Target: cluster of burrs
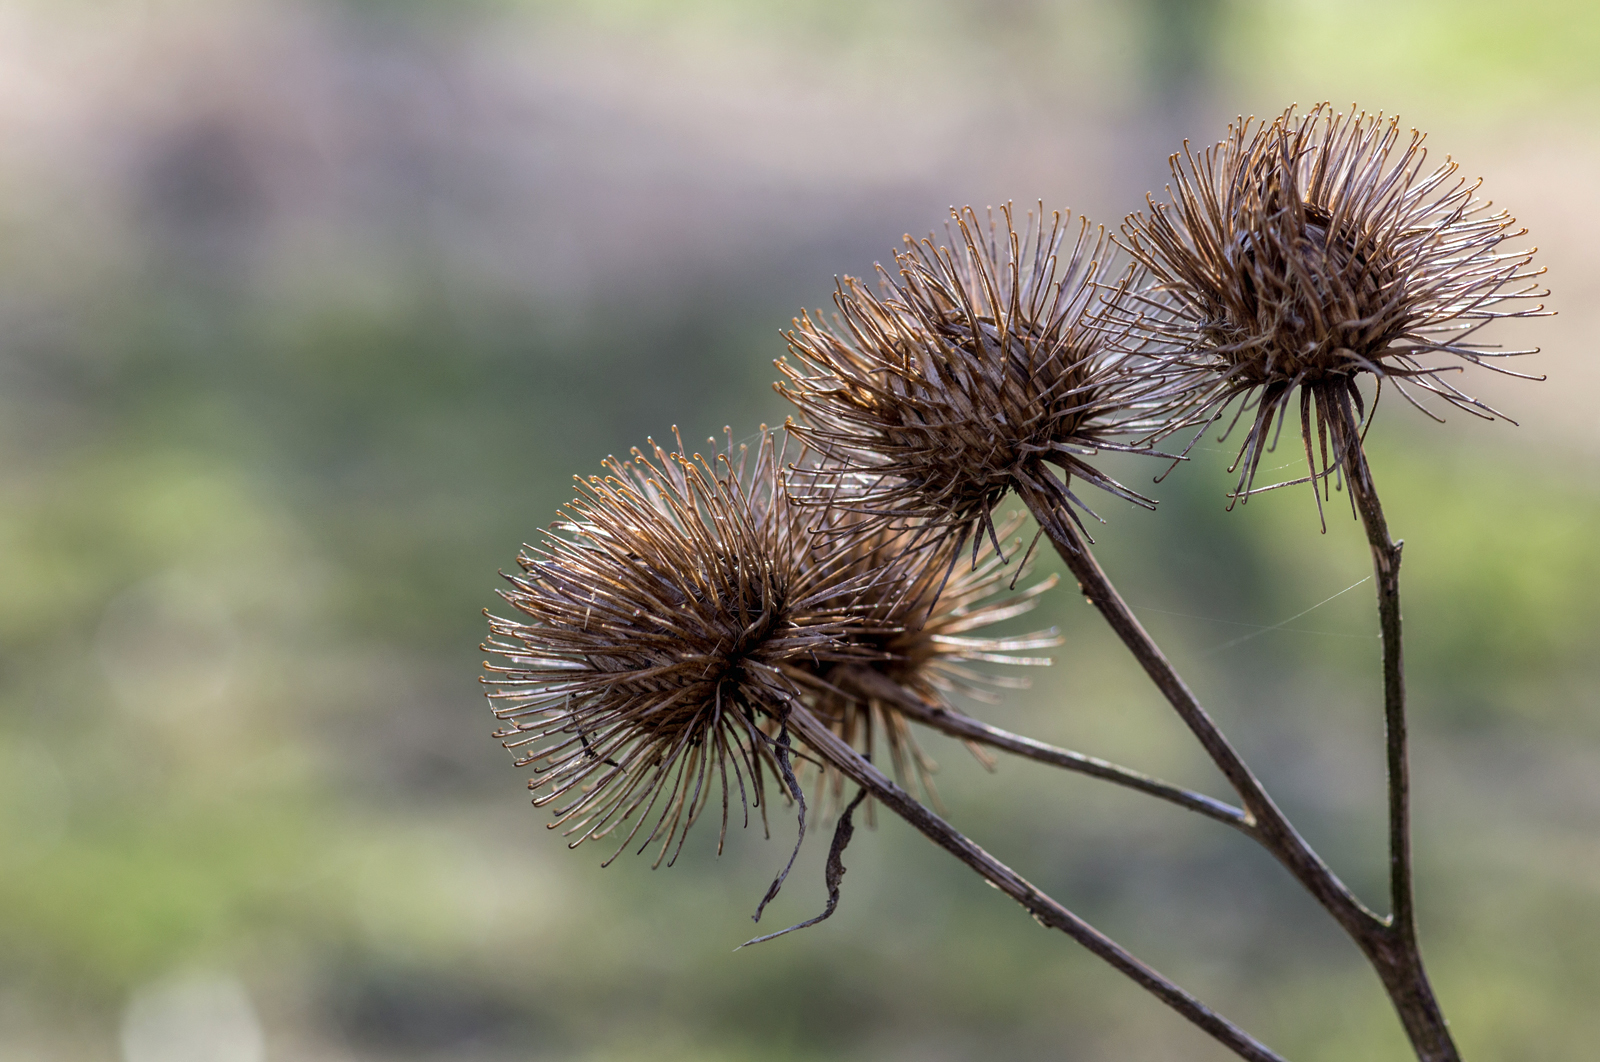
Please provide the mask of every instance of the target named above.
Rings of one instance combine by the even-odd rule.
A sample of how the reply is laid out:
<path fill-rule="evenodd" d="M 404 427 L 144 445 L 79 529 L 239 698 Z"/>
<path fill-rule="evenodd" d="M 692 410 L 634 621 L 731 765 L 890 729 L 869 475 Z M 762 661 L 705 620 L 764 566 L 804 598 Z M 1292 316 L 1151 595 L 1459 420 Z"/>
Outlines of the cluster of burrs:
<path fill-rule="evenodd" d="M 1409 976 L 1404 947 L 1359 920 L 1370 915 L 1293 831 L 1116 595 L 1089 551 L 1084 484 L 1143 507 L 1155 503 L 1096 467 L 1108 450 L 1180 461 L 1209 425 L 1243 426 L 1231 499 L 1249 498 L 1261 460 L 1295 416 L 1317 504 L 1345 486 L 1378 551 L 1387 539 L 1361 442 L 1385 384 L 1428 413 L 1429 397 L 1489 419 L 1499 414 L 1454 386 L 1452 373 L 1521 353 L 1481 344 L 1477 332 L 1492 319 L 1542 313 L 1530 252 L 1502 249 L 1522 232 L 1449 162 L 1429 166 L 1421 135 L 1382 115 L 1340 114 L 1325 105 L 1265 122 L 1240 120 L 1214 148 L 1173 155 L 1170 199 L 1127 217 L 1119 237 L 1063 213 L 953 210 L 943 237 L 909 238 L 872 283 L 842 279 L 832 315 L 804 314 L 794 324 L 778 387 L 800 417 L 748 447 L 713 443 L 709 456 L 655 446 L 607 463 L 507 577 L 513 618 L 491 617 L 489 695 L 505 742 L 572 843 L 609 838 L 671 862 L 702 813 L 766 817 L 769 782 L 807 818 L 801 777 L 808 770 L 840 814 L 827 872 L 832 913 L 853 809 L 868 796 L 899 813 L 1054 926 L 1082 941 L 1247 1058 L 1277 1058 L 963 839 L 912 795 L 937 803 L 913 726 L 927 725 L 964 740 L 987 762 L 989 745 L 1147 791 L 1245 830 L 1273 852 L 1361 943 L 1391 989 Z M 961 712 L 953 695 L 982 702 L 1018 680 L 989 675 L 974 664 L 1049 664 L 1031 653 L 1060 643 L 1053 631 L 1003 639 L 975 633 L 1030 610 L 1053 579 L 1016 593 L 1019 520 L 997 514 L 1013 493 L 1219 766 L 1244 804 L 1240 809 L 1101 761 L 1004 733 Z M 898 783 L 875 766 L 885 755 Z"/>

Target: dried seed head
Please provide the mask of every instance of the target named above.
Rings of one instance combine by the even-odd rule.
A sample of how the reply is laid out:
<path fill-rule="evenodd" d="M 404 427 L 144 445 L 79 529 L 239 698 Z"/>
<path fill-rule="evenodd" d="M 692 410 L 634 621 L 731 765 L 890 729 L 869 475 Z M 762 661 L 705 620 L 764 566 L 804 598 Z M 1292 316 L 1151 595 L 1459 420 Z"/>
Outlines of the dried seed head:
<path fill-rule="evenodd" d="M 659 448 L 607 463 L 608 475 L 578 481 L 579 494 L 538 547 L 527 547 L 502 596 L 521 614 L 517 619 L 490 617 L 491 639 L 484 647 L 505 660 L 486 677 L 495 714 L 509 725 L 496 734 L 534 770 L 535 805 L 557 804 L 553 823 L 578 842 L 622 834 L 617 853 L 642 834 L 640 850 L 658 841 L 657 866 L 671 849 L 674 860 L 688 830 L 720 789 L 723 836 L 732 795 L 765 811 L 765 781 L 781 752 L 763 728 L 798 705 L 801 685 L 817 668 L 871 657 L 873 650 L 846 637 L 863 626 L 850 604 L 855 588 L 839 566 L 813 563 L 804 514 L 791 504 L 778 479 L 783 453 L 764 430 L 755 455 L 733 448 L 709 461 Z"/>
<path fill-rule="evenodd" d="M 1112 440 L 1149 428 L 1150 379 L 1130 372 L 1131 357 L 1111 352 L 1105 334 L 1090 322 L 1107 288 L 1128 285 L 1129 274 L 1112 279 L 1112 244 L 1101 231 L 1056 212 L 1046 224 L 1042 206 L 1019 234 L 1009 204 L 985 226 L 971 209 L 953 211 L 947 246 L 906 238 L 906 251 L 897 254 L 898 277 L 880 267 L 880 295 L 849 277 L 836 290 L 834 323 L 803 314 L 787 337 L 799 364 L 777 363 L 788 380 L 776 386 L 805 416 L 792 430 L 820 453 L 823 462 L 793 479 L 801 502 L 838 504 L 835 491 L 843 485 L 854 494 L 851 509 L 877 523 L 942 533 L 959 541 L 986 536 L 999 549 L 990 513 L 1019 477 L 1035 481 L 1061 503 L 1078 500 L 1043 466 L 1047 463 L 1131 501 L 1153 504 L 1107 477 L 1084 459 L 1100 447 L 1127 449 Z"/>
<path fill-rule="evenodd" d="M 872 759 L 880 736 L 902 785 L 917 784 L 929 798 L 937 800 L 930 775 L 936 767 L 918 745 L 910 722 L 896 704 L 896 695 L 907 695 L 934 706 L 953 709 L 952 695 L 959 694 L 984 703 L 998 703 L 997 688 L 1027 688 L 1027 679 L 997 676 L 972 668 L 974 662 L 1030 666 L 1049 666 L 1050 657 L 1014 655 L 1062 644 L 1055 629 L 1009 638 L 983 638 L 971 633 L 1031 611 L 1040 595 L 1057 582 L 1053 575 L 1021 593 L 1004 595 L 1002 584 L 1027 574 L 1003 571 L 1000 557 L 984 542 L 977 566 L 952 568 L 957 550 L 953 541 L 934 553 L 914 548 L 912 533 L 881 526 L 842 539 L 841 552 L 828 557 L 841 563 L 841 573 L 863 582 L 856 604 L 866 622 L 851 640 L 870 649 L 870 659 L 822 663 L 815 671 L 818 682 L 805 704 L 843 739 Z M 1015 514 L 997 529 L 1002 539 L 1011 536 L 1022 523 L 1021 514 Z M 828 771 L 836 803 L 842 799 L 844 778 Z M 968 746 L 986 767 L 994 761 L 977 745 Z"/>
<path fill-rule="evenodd" d="M 1525 234 L 1506 211 L 1494 211 L 1452 161 L 1427 169 L 1423 135 L 1381 115 L 1339 114 L 1324 103 L 1299 116 L 1292 107 L 1268 124 L 1239 120 L 1223 142 L 1199 154 L 1173 155 L 1171 201 L 1130 216 L 1123 229 L 1129 251 L 1157 278 L 1157 292 L 1125 298 L 1119 310 L 1129 338 L 1166 346 L 1165 373 L 1193 372 L 1189 409 L 1215 412 L 1235 398 L 1252 417 L 1240 451 L 1237 497 L 1248 496 L 1263 452 L 1271 448 L 1298 388 L 1302 434 L 1312 479 L 1327 482 L 1366 414 L 1357 382 L 1363 373 L 1388 381 L 1412 404 L 1424 409 L 1413 389 L 1429 392 L 1455 407 L 1492 420 L 1498 413 L 1455 387 L 1446 376 L 1469 362 L 1517 375 L 1487 360 L 1534 352 L 1501 350 L 1475 341 L 1476 332 L 1491 319 L 1542 314 L 1530 251 L 1502 251 L 1502 242 Z M 1312 422 L 1320 445 L 1320 462 L 1313 457 Z"/>

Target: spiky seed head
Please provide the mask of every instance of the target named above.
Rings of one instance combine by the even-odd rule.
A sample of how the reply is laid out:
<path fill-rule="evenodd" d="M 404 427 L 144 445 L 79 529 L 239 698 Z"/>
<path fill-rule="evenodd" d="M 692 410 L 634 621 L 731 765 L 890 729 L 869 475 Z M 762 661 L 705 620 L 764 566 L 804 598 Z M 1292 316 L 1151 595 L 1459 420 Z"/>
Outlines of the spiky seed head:
<path fill-rule="evenodd" d="M 1196 155 L 1186 148 L 1171 158 L 1170 201 L 1129 216 L 1122 229 L 1128 250 L 1156 279 L 1155 291 L 1123 298 L 1108 317 L 1122 317 L 1141 352 L 1165 345 L 1164 372 L 1192 375 L 1189 410 L 1218 411 L 1236 398 L 1250 425 L 1239 451 L 1237 497 L 1248 497 L 1261 456 L 1274 442 L 1298 390 L 1300 427 L 1312 480 L 1327 481 L 1366 415 L 1358 382 L 1363 373 L 1385 382 L 1426 413 L 1416 390 L 1489 420 L 1500 414 L 1451 384 L 1448 375 L 1471 363 L 1509 372 L 1493 360 L 1534 351 L 1500 349 L 1477 342 L 1477 331 L 1491 320 L 1543 313 L 1531 251 L 1504 251 L 1503 242 L 1524 235 L 1508 212 L 1494 209 L 1452 159 L 1430 168 L 1422 132 L 1403 130 L 1397 117 L 1335 112 L 1326 102 L 1300 115 L 1293 106 L 1269 123 L 1240 119 L 1222 142 Z M 1313 457 L 1313 423 L 1321 454 Z"/>
<path fill-rule="evenodd" d="M 870 649 L 869 658 L 817 664 L 817 683 L 805 704 L 847 742 L 874 758 L 880 738 L 902 786 L 919 786 L 927 797 L 938 802 L 931 775 L 936 766 L 920 747 L 911 723 L 880 680 L 927 704 L 955 711 L 955 694 L 984 703 L 998 703 L 1000 688 L 1027 688 L 1026 678 L 994 675 L 971 665 L 996 663 L 1019 666 L 1048 666 L 1049 656 L 1021 655 L 1062 644 L 1054 628 L 1009 638 L 978 637 L 975 632 L 1032 611 L 1040 595 L 1057 583 L 1054 575 L 1017 594 L 1005 591 L 1028 572 L 1007 570 L 987 542 L 982 544 L 977 566 L 955 565 L 955 542 L 947 540 L 932 551 L 914 546 L 915 533 L 879 525 L 859 534 L 841 537 L 842 548 L 828 557 L 841 563 L 841 573 L 862 585 L 856 602 L 865 622 L 851 640 Z M 1022 515 L 1014 514 L 997 529 L 1004 540 L 1021 526 Z M 835 803 L 842 799 L 843 776 L 829 770 Z M 977 744 L 968 747 L 987 767 L 993 761 Z"/>
<path fill-rule="evenodd" d="M 804 313 L 787 337 L 798 364 L 777 363 L 787 380 L 776 386 L 804 415 L 792 430 L 823 456 L 820 465 L 796 478 L 795 489 L 802 502 L 834 504 L 842 484 L 853 491 L 853 510 L 878 521 L 964 539 L 986 536 L 999 548 L 990 513 L 1020 476 L 1035 480 L 1063 504 L 1077 499 L 1045 467 L 1046 463 L 1131 501 L 1152 504 L 1100 472 L 1085 457 L 1150 424 L 1149 379 L 1129 371 L 1130 356 L 1112 352 L 1106 334 L 1091 322 L 1107 291 L 1130 283 L 1110 261 L 1115 249 L 1102 230 L 1040 207 L 1018 231 L 1010 204 L 983 223 L 971 208 L 953 212 L 946 242 L 906 239 L 894 274 L 880 266 L 879 293 L 850 277 L 837 287 L 833 322 Z"/>
<path fill-rule="evenodd" d="M 765 781 L 776 772 L 775 748 L 764 727 L 798 705 L 802 688 L 818 668 L 868 658 L 874 649 L 848 637 L 864 625 L 850 603 L 856 588 L 838 566 L 812 562 L 806 520 L 781 486 L 782 449 L 764 429 L 755 454 L 732 446 L 711 460 L 668 452 L 653 444 L 627 461 L 609 460 L 605 476 L 578 480 L 578 496 L 537 546 L 526 547 L 503 595 L 516 618 L 490 617 L 491 640 L 484 647 L 504 662 L 487 665 L 490 704 L 506 726 L 495 735 L 534 769 L 535 805 L 556 804 L 553 823 L 578 842 L 621 835 L 611 859 L 640 836 L 640 850 L 658 842 L 656 863 L 679 850 L 690 827 L 718 796 L 724 837 L 735 792 L 747 822 L 750 803 L 765 812 Z"/>

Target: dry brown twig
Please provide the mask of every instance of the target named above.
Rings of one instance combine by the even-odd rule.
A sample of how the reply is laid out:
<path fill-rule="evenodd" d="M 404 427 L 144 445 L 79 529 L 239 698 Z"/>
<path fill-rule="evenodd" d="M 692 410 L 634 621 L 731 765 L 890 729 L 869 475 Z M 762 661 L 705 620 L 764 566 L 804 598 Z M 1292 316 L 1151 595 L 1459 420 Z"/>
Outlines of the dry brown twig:
<path fill-rule="evenodd" d="M 1232 498 L 1249 498 L 1261 458 L 1274 445 L 1298 391 L 1300 432 L 1309 475 L 1319 512 L 1341 478 L 1373 552 L 1382 638 L 1388 782 L 1391 914 L 1379 923 L 1340 919 L 1384 982 L 1419 1059 L 1444 1062 L 1460 1058 L 1424 970 L 1416 933 L 1410 848 L 1408 757 L 1398 579 L 1401 544 L 1391 539 L 1362 444 L 1370 419 L 1359 385 L 1364 376 L 1390 386 L 1413 406 L 1439 420 L 1420 398 L 1429 396 L 1485 420 L 1504 416 L 1450 382 L 1466 364 L 1529 379 L 1498 362 L 1534 350 L 1504 350 L 1478 341 L 1478 331 L 1494 320 L 1545 314 L 1531 251 L 1505 250 L 1504 242 L 1525 235 L 1508 212 L 1494 209 L 1452 159 L 1430 169 L 1422 132 L 1404 132 L 1398 119 L 1319 105 L 1300 115 L 1293 106 L 1269 123 L 1239 120 L 1217 147 L 1172 156 L 1172 202 L 1129 217 L 1123 229 L 1130 254 L 1155 277 L 1149 292 L 1132 294 L 1110 315 L 1125 325 L 1130 350 L 1161 347 L 1165 373 L 1194 376 L 1184 412 L 1222 415 L 1230 402 L 1249 421 L 1234 468 L 1240 476 Z"/>

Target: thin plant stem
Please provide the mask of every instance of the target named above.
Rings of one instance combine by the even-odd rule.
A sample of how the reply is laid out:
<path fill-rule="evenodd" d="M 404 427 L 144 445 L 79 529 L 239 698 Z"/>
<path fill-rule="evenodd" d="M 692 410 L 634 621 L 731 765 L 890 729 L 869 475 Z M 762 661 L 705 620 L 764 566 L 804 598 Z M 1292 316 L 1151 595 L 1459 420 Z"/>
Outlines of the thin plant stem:
<path fill-rule="evenodd" d="M 1251 834 L 1251 818 L 1241 809 L 1206 795 L 1183 788 L 1105 760 L 1046 744 L 924 701 L 874 669 L 850 667 L 839 681 L 849 681 L 866 693 L 893 703 L 902 714 L 955 738 L 990 746 L 1013 754 L 1097 778 L 1151 795 Z"/>
<path fill-rule="evenodd" d="M 1245 831 L 1272 853 L 1358 943 L 1385 921 L 1360 902 L 1292 826 L 1112 585 L 1063 507 L 1041 491 L 1031 478 L 1017 482 L 1020 496 L 1077 581 L 1083 594 L 1101 613 L 1191 731 L 1241 799 L 1249 819 Z"/>
<path fill-rule="evenodd" d="M 1340 459 L 1373 550 L 1383 638 L 1390 809 L 1391 889 L 1395 914 L 1383 919 L 1361 903 L 1294 829 L 1118 594 L 1060 502 L 1044 489 L 1045 470 L 1018 477 L 1018 493 L 1077 580 L 1086 599 L 1098 609 L 1193 733 L 1240 797 L 1249 819 L 1241 828 L 1278 859 L 1350 936 L 1379 975 L 1420 1062 L 1461 1062 L 1425 973 L 1416 939 L 1411 888 L 1403 674 L 1398 589 L 1400 545 L 1391 541 L 1360 444 L 1355 414 L 1346 398 L 1331 422 Z"/>
<path fill-rule="evenodd" d="M 1330 403 L 1336 444 L 1342 451 L 1344 477 L 1373 554 L 1377 600 L 1383 648 L 1384 700 L 1388 783 L 1391 913 L 1378 954 L 1371 956 L 1419 1058 L 1426 1062 L 1459 1062 L 1460 1057 L 1425 972 L 1416 934 L 1409 819 L 1409 778 L 1399 574 L 1403 543 L 1390 538 L 1382 505 L 1363 451 L 1357 420 L 1347 395 L 1341 391 Z"/>
<path fill-rule="evenodd" d="M 1240 1057 L 1255 1062 L 1286 1062 L 1283 1058 L 1209 1008 L 995 858 L 914 799 L 804 708 L 796 706 L 787 717 L 792 728 L 824 761 L 830 763 L 939 846 L 945 849 L 1026 909 L 1041 924 L 1063 932 L 1144 988 Z"/>

